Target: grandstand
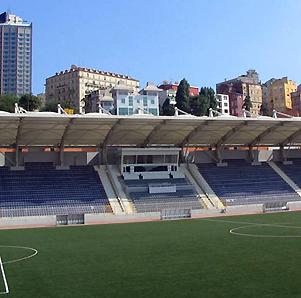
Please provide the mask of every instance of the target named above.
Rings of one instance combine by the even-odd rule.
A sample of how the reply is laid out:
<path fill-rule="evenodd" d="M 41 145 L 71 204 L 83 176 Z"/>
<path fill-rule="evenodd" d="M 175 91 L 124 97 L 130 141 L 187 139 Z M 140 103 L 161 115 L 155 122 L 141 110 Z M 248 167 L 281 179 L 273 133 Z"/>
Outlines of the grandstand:
<path fill-rule="evenodd" d="M 296 183 L 300 188 L 301 186 L 301 159 L 297 158 L 294 158 L 291 163 L 288 163 L 284 164 L 280 162 L 277 163 L 277 164 L 282 170 L 285 174 L 289 176 L 292 181 Z"/>
<path fill-rule="evenodd" d="M 265 207 L 274 206 L 285 207 L 288 201 L 299 201 L 300 197 L 266 162 L 259 165 L 253 166 L 245 160 L 229 160 L 226 167 L 218 167 L 213 164 L 199 164 L 198 168 L 200 172 L 213 189 L 217 196 L 224 201 L 227 206 L 235 205 L 264 204 Z"/>
<path fill-rule="evenodd" d="M 28 216 L 62 215 L 69 214 L 97 213 L 112 212 L 108 200 L 97 174 L 91 166 L 72 166 L 67 170 L 56 170 L 52 163 L 38 163 L 27 163 L 24 170 L 16 171 L 12 171 L 7 167 L 2 167 L 0 171 L 0 215 L 3 217 Z"/>
<path fill-rule="evenodd" d="M 161 219 L 163 214 L 172 214 L 176 217 L 187 216 L 196 217 L 208 214 L 224 212 L 250 213 L 264 212 L 273 208 L 280 208 L 293 210 L 301 208 L 300 178 L 298 172 L 301 156 L 299 149 L 301 142 L 301 120 L 297 118 L 274 118 L 266 117 L 252 118 L 224 117 L 193 117 L 189 115 L 178 115 L 171 117 L 160 117 L 148 115 L 119 116 L 103 114 L 69 115 L 54 113 L 17 113 L 13 114 L 0 112 L 0 207 L 1 225 L 22 224 L 26 217 L 26 223 L 52 225 L 60 223 L 63 216 L 77 217 L 81 218 L 80 223 L 112 221 L 129 217 L 138 219 L 142 216 L 152 219 Z M 293 160 L 293 164 L 288 164 L 286 159 Z"/>

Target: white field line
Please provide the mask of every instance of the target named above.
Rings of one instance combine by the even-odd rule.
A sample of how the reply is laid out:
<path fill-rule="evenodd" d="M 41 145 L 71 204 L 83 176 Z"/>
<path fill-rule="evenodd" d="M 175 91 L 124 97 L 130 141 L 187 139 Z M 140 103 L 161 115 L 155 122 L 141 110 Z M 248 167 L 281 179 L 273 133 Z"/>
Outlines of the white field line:
<path fill-rule="evenodd" d="M 0 295 L 4 294 L 8 294 L 9 293 L 9 289 L 5 273 L 1 257 L 0 258 L 0 267 L 4 283 L 5 288 L 5 292 L 0 292 Z"/>
<path fill-rule="evenodd" d="M 1 245 L 0 244 L 0 248 L 13 248 L 27 250 L 32 252 L 33 253 L 29 255 L 21 258 L 12 260 L 4 261 L 3 264 L 10 264 L 15 263 L 26 260 L 32 258 L 38 254 L 38 250 L 35 249 L 30 247 L 17 246 Z"/>
<path fill-rule="evenodd" d="M 277 224 L 277 223 L 272 224 L 266 223 L 243 222 L 238 221 L 234 221 L 218 219 L 202 219 L 200 220 L 208 221 L 226 223 L 243 224 L 243 226 L 236 227 L 229 230 L 229 233 L 235 235 L 252 237 L 271 238 L 300 238 L 301 236 L 301 235 L 259 235 L 255 234 L 241 233 L 235 231 L 254 225 L 252 226 L 264 226 L 273 227 L 284 228 L 301 229 L 301 226 L 295 226 L 289 225 L 289 222 L 286 226 L 284 223 Z"/>
<path fill-rule="evenodd" d="M 250 227 L 250 225 L 246 225 L 248 226 L 242 226 L 234 228 L 229 231 L 230 233 L 231 234 L 241 236 L 253 237 L 258 238 L 301 238 L 301 235 L 278 235 L 260 234 L 254 234 L 244 233 L 236 232 L 239 230 Z M 286 226 L 287 228 L 291 228 L 291 227 L 291 226 Z M 280 227 L 276 225 L 275 227 Z M 257 226 L 261 226 L 263 225 L 259 225 Z M 292 227 L 293 228 L 297 228 L 296 227 Z"/>
<path fill-rule="evenodd" d="M 228 220 L 212 219 L 200 219 L 200 220 L 216 222 L 229 223 L 239 224 L 248 225 L 268 226 L 274 227 L 289 228 L 301 229 L 301 226 L 293 226 L 289 224 L 288 222 L 286 226 L 284 223 L 277 224 L 279 223 L 271 223 L 273 224 L 268 223 L 264 223 L 248 222 L 232 221 Z"/>

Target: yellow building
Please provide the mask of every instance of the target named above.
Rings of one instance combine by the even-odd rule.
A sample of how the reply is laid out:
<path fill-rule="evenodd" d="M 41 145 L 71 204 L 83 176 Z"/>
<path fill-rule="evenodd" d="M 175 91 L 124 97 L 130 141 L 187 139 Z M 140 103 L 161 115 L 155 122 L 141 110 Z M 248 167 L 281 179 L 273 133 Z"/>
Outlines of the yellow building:
<path fill-rule="evenodd" d="M 295 82 L 291 80 L 290 81 L 287 77 L 283 77 L 285 78 L 275 80 L 275 81 L 270 84 L 268 92 L 268 99 L 269 109 L 273 110 L 274 109 L 279 112 L 288 113 L 292 112 L 292 98 L 291 93 L 296 91 L 297 90 L 297 86 Z"/>

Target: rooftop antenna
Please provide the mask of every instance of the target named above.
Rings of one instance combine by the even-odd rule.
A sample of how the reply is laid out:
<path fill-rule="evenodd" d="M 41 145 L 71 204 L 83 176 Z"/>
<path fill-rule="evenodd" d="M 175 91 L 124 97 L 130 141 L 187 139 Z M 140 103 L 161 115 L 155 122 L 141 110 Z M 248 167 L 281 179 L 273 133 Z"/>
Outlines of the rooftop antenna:
<path fill-rule="evenodd" d="M 20 107 L 19 107 L 18 103 L 15 103 L 14 113 L 15 112 L 17 114 L 27 113 L 27 112 L 24 108 Z"/>
<path fill-rule="evenodd" d="M 68 115 L 65 111 L 61 106 L 59 103 L 57 106 L 58 110 L 58 114 L 63 114 Z"/>
<path fill-rule="evenodd" d="M 99 102 L 99 107 L 98 105 L 99 110 L 99 114 L 103 114 L 112 115 L 109 111 L 103 108 Z"/>
<path fill-rule="evenodd" d="M 180 114 L 180 113 L 184 115 L 194 116 L 195 118 L 195 116 L 186 112 L 182 110 L 177 107 L 174 108 L 175 111 L 174 116 L 179 116 Z"/>

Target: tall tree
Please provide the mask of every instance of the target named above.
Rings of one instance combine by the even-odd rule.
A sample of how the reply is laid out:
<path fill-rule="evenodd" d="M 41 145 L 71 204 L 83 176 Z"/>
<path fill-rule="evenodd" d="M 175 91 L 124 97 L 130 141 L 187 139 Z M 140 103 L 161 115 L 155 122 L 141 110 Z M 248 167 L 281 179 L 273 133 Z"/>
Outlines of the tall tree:
<path fill-rule="evenodd" d="M 190 105 L 189 90 L 190 86 L 186 79 L 182 79 L 178 87 L 176 95 L 176 107 L 184 111 L 185 112 L 190 112 Z"/>
<path fill-rule="evenodd" d="M 199 94 L 199 98 L 200 106 L 198 114 L 195 113 L 195 115 L 198 115 L 199 114 L 200 116 L 209 115 L 209 108 L 216 110 L 217 106 L 217 103 L 214 90 L 212 88 L 206 87 L 202 87 Z"/>
<path fill-rule="evenodd" d="M 260 114 L 264 116 L 268 116 L 269 115 L 268 104 L 265 102 L 263 102 L 260 108 Z"/>
<path fill-rule="evenodd" d="M 214 89 L 210 87 L 209 89 L 207 86 L 207 93 L 209 98 L 209 102 L 210 108 L 212 108 L 214 110 L 218 109 L 217 108 L 217 102 Z"/>
<path fill-rule="evenodd" d="M 17 96 L 10 94 L 6 94 L 8 95 L 4 95 L 0 96 L 0 111 L 4 111 L 13 113 L 15 108 L 15 103 L 17 103 L 19 102 L 19 98 Z"/>
<path fill-rule="evenodd" d="M 201 116 L 201 107 L 200 96 L 194 96 L 190 98 L 190 110 L 192 115 Z"/>
<path fill-rule="evenodd" d="M 40 98 L 31 94 L 24 94 L 26 95 L 22 95 L 19 100 L 19 105 L 25 109 L 25 110 L 30 111 L 38 110 L 41 106 L 42 103 Z"/>
<path fill-rule="evenodd" d="M 40 110 L 42 111 L 57 112 L 58 108 L 58 104 L 60 104 L 63 109 L 70 109 L 74 110 L 74 113 L 78 113 L 78 109 L 75 106 L 70 99 L 65 100 L 57 101 L 59 100 L 53 100 L 46 102 L 44 107 Z"/>
<path fill-rule="evenodd" d="M 174 107 L 174 106 L 170 104 L 170 99 L 171 98 L 167 97 L 162 106 L 162 115 L 167 116 L 173 116 L 175 112 Z"/>
<path fill-rule="evenodd" d="M 48 101 L 44 104 L 46 105 L 40 110 L 43 112 L 57 112 L 58 110 L 58 106 L 57 108 L 58 102 L 56 101 Z"/>
<path fill-rule="evenodd" d="M 208 97 L 200 92 L 199 97 L 200 106 L 199 113 L 200 116 L 204 116 L 208 115 L 208 111 L 210 106 L 210 101 Z"/>
<path fill-rule="evenodd" d="M 247 95 L 244 100 L 243 108 L 247 111 L 251 112 L 250 111 L 252 107 L 252 104 L 251 99 L 249 95 Z"/>

